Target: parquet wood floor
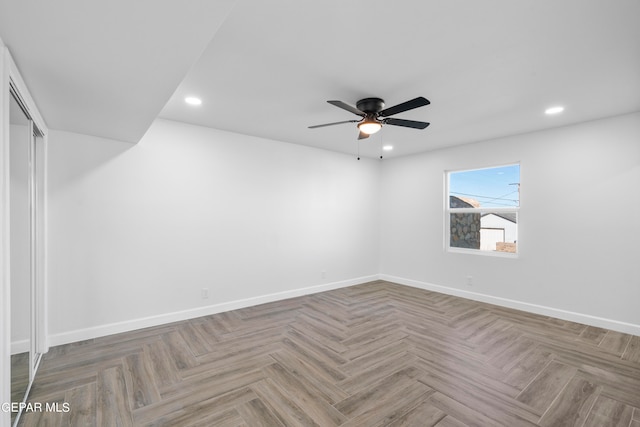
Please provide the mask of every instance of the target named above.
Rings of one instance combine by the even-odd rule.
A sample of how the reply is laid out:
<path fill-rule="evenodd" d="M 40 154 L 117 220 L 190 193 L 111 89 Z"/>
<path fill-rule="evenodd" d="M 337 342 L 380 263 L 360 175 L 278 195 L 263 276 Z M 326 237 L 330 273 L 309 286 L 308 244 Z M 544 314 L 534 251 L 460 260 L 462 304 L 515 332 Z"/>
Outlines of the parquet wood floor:
<path fill-rule="evenodd" d="M 43 359 L 30 396 L 31 402 L 68 402 L 70 412 L 27 412 L 21 419 L 22 426 L 439 426 L 609 426 L 640 427 L 640 341 L 638 337 L 380 281 L 53 348 Z"/>

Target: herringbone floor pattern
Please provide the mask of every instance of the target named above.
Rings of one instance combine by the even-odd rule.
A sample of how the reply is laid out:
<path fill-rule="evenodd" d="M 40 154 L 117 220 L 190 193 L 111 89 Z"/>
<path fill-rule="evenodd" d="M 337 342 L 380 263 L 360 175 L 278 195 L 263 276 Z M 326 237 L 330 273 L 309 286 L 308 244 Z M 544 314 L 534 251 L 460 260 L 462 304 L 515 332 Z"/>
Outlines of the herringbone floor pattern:
<path fill-rule="evenodd" d="M 27 412 L 20 421 L 23 426 L 433 426 L 611 426 L 640 427 L 640 337 L 554 319 L 380 281 L 54 348 L 44 358 L 29 401 L 68 403 L 71 409 L 68 413 Z"/>

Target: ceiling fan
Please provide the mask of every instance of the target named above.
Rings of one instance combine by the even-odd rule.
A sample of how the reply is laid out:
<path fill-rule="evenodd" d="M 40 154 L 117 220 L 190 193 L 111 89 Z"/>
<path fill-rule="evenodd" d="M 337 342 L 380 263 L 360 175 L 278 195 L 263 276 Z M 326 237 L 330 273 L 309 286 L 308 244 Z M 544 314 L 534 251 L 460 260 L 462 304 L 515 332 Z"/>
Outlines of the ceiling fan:
<path fill-rule="evenodd" d="M 406 127 L 417 129 L 424 129 L 431 123 L 417 121 L 394 118 L 388 118 L 390 116 L 430 104 L 430 101 L 423 97 L 418 97 L 397 105 L 384 109 L 384 100 L 379 98 L 367 98 L 359 100 L 355 107 L 341 101 L 331 100 L 326 102 L 362 117 L 362 120 L 350 120 L 311 126 L 308 127 L 311 129 L 347 123 L 358 123 L 359 134 L 358 139 L 368 138 L 372 134 L 377 132 L 381 129 L 382 125 L 390 125 Z"/>

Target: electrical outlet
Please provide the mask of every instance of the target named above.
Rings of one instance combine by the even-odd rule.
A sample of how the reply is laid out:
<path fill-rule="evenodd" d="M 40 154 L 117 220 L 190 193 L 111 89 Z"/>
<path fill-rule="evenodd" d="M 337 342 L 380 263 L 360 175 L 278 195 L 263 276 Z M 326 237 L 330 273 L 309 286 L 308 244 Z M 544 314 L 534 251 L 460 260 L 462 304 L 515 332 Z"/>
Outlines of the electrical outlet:
<path fill-rule="evenodd" d="M 202 299 L 208 299 L 209 297 L 209 289 L 207 288 L 202 288 L 201 291 L 201 295 Z"/>
<path fill-rule="evenodd" d="M 469 275 L 466 278 L 466 283 L 468 286 L 472 286 L 473 284 L 473 277 Z"/>

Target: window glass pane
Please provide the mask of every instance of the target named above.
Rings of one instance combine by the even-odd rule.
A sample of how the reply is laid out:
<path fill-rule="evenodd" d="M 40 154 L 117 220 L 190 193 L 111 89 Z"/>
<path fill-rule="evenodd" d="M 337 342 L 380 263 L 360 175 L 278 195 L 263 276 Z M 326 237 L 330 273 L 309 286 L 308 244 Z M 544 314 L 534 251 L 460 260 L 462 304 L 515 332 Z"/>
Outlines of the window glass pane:
<path fill-rule="evenodd" d="M 466 208 L 519 207 L 520 168 L 519 164 L 499 167 L 455 172 L 449 173 L 449 192 L 450 208 Z"/>
<path fill-rule="evenodd" d="M 497 211 L 493 212 L 473 213 L 474 212 L 465 213 L 450 213 L 450 247 L 455 248 L 475 249 L 485 251 L 513 253 L 517 253 L 517 212 L 509 212 Z"/>

